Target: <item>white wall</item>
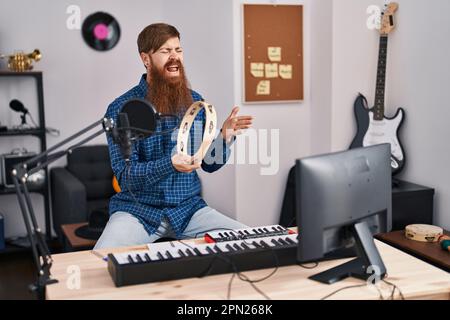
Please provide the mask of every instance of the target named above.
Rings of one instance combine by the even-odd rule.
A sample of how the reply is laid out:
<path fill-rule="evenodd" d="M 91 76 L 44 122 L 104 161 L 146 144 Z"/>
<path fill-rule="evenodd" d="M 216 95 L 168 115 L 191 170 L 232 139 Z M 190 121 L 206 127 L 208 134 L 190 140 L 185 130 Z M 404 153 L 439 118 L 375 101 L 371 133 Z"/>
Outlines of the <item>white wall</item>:
<path fill-rule="evenodd" d="M 450 134 L 450 128 L 447 123 L 450 113 L 448 102 L 450 98 L 448 87 L 450 83 L 450 42 L 450 22 L 448 15 L 450 4 L 449 0 L 433 0 L 426 3 L 418 0 L 398 0 L 399 8 L 396 14 L 396 27 L 389 36 L 386 87 L 386 116 L 393 116 L 397 108 L 402 107 L 406 110 L 406 119 L 400 133 L 407 159 L 405 168 L 398 178 L 435 188 L 435 200 L 434 223 L 450 230 L 450 179 L 448 138 Z M 370 5 L 384 5 L 384 0 L 341 0 L 333 2 L 333 62 L 332 81 L 333 85 L 332 98 L 332 150 L 346 149 L 351 141 L 356 130 L 353 114 L 353 102 L 358 91 L 364 94 L 371 104 L 374 99 L 379 35 L 376 30 L 369 30 L 366 26 L 367 15 L 366 8 Z"/>
<path fill-rule="evenodd" d="M 254 126 L 255 130 L 264 129 L 279 129 L 279 172 L 275 175 L 260 175 L 261 165 L 253 164 L 236 164 L 236 207 L 238 219 L 247 225 L 261 225 L 278 223 L 280 214 L 281 206 L 289 169 L 294 165 L 295 159 L 310 154 L 311 133 L 310 118 L 311 107 L 310 84 L 310 7 L 306 5 L 303 9 L 303 23 L 304 100 L 300 103 L 247 104 L 243 104 L 242 83 L 243 66 L 242 61 L 242 4 L 273 4 L 275 1 L 249 1 L 235 0 L 233 14 L 234 24 L 234 74 L 235 104 L 242 106 L 242 113 L 254 115 Z M 300 4 L 309 3 L 308 1 L 276 1 L 276 4 Z M 245 141 L 241 138 L 236 143 Z"/>
<path fill-rule="evenodd" d="M 331 148 L 331 129 L 332 105 L 331 101 L 332 93 L 332 83 L 333 31 L 333 0 L 312 0 L 307 3 L 310 7 L 311 23 L 311 33 L 310 47 L 311 65 L 311 96 L 311 154 L 320 154 L 329 152 Z"/>

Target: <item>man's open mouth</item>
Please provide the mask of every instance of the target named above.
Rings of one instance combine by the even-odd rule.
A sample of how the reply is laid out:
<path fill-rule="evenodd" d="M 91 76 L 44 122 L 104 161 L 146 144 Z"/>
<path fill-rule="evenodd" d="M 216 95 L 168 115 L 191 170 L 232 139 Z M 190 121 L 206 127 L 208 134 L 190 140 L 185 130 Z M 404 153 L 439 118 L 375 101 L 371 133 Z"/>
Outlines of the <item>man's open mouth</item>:
<path fill-rule="evenodd" d="M 167 67 L 166 66 L 166 70 L 170 72 L 178 72 L 179 70 L 179 66 L 177 65 L 171 65 Z"/>

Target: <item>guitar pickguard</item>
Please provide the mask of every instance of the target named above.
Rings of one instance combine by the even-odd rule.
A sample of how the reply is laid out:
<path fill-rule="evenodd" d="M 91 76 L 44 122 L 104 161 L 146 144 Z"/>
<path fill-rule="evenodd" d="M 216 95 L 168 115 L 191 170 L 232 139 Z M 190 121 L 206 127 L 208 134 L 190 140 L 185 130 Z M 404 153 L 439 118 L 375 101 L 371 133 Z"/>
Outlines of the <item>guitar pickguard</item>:
<path fill-rule="evenodd" d="M 391 146 L 391 153 L 395 159 L 392 160 L 403 161 L 404 157 L 403 151 L 398 139 L 397 135 L 397 131 L 403 119 L 404 115 L 403 110 L 399 108 L 399 110 L 394 118 L 389 119 L 385 117 L 383 120 L 374 120 L 374 113 L 371 111 L 369 111 L 369 125 L 363 139 L 363 146 L 369 146 L 384 143 L 389 143 Z"/>

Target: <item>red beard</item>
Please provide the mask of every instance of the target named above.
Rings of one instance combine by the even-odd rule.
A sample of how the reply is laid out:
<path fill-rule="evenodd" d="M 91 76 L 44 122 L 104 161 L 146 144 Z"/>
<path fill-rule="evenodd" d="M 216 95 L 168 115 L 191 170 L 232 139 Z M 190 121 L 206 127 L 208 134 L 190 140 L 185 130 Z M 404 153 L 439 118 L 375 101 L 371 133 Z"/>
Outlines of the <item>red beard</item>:
<path fill-rule="evenodd" d="M 162 70 L 158 70 L 153 63 L 150 72 L 150 77 L 147 98 L 153 105 L 159 113 L 166 114 L 178 114 L 186 110 L 193 102 L 189 86 L 182 63 L 178 60 L 172 59 L 167 62 Z M 179 76 L 174 78 L 166 77 L 164 73 L 167 67 L 175 64 L 179 67 Z"/>

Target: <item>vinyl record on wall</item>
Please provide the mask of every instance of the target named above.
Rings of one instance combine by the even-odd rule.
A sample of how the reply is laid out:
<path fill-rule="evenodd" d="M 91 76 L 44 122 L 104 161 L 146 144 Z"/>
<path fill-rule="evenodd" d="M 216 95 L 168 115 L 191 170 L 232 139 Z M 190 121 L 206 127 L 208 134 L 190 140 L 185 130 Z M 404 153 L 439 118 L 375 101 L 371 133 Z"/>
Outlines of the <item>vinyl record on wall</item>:
<path fill-rule="evenodd" d="M 110 14 L 103 12 L 97 12 L 88 16 L 84 21 L 82 27 L 82 32 L 83 38 L 88 45 L 92 48 L 99 51 L 106 51 L 112 49 L 118 42 L 120 38 L 120 27 L 117 21 Z"/>

